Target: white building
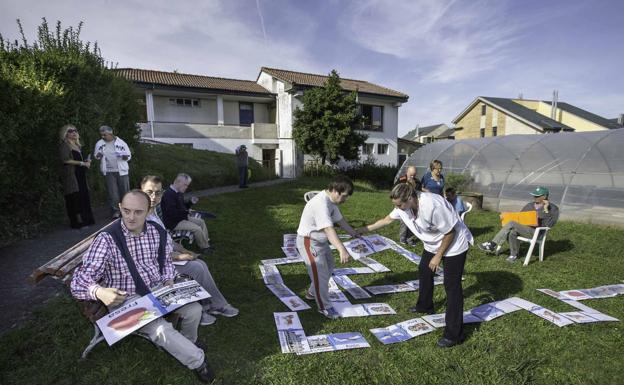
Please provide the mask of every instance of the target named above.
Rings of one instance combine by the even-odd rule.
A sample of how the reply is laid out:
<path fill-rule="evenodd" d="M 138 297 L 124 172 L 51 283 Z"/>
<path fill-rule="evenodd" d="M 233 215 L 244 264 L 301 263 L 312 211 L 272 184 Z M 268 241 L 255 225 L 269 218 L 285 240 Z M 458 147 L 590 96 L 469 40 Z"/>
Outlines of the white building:
<path fill-rule="evenodd" d="M 145 104 L 145 114 L 140 125 L 143 138 L 169 143 L 187 145 L 200 149 L 231 153 L 241 144 L 245 144 L 251 157 L 261 162 L 266 167 L 274 169 L 278 176 L 288 178 L 299 176 L 303 169 L 304 156 L 297 150 L 292 137 L 293 110 L 301 106 L 300 97 L 306 89 L 323 85 L 328 76 L 302 73 L 262 67 L 256 82 L 252 81 L 137 69 L 116 69 L 120 75 L 134 83 Z M 379 164 L 397 165 L 398 109 L 409 97 L 399 92 L 364 81 L 341 79 L 341 85 L 345 91 L 357 90 L 359 102 L 367 121 L 364 131 L 369 137 L 362 151 L 363 156 L 373 156 Z"/>

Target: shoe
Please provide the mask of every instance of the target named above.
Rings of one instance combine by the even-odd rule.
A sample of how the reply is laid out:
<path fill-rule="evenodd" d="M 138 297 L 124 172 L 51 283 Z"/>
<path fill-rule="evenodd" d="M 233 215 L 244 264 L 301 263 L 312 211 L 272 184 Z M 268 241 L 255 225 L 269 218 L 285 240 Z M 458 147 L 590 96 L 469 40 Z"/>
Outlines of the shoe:
<path fill-rule="evenodd" d="M 229 304 L 228 304 L 223 307 L 218 309 L 212 309 L 208 312 L 213 315 L 221 315 L 229 318 L 237 316 L 239 314 L 239 310 L 231 305 Z"/>
<path fill-rule="evenodd" d="M 202 326 L 206 326 L 214 324 L 216 322 L 216 318 L 207 311 L 203 311 L 202 314 L 200 322 L 201 327 Z"/>
<path fill-rule="evenodd" d="M 505 260 L 510 263 L 514 263 L 517 259 L 517 257 L 515 256 L 511 256 L 511 255 Z"/>
<path fill-rule="evenodd" d="M 491 253 L 495 253 L 498 246 L 495 242 L 489 241 L 490 242 L 486 242 L 478 244 L 478 248 L 486 252 Z"/>
<path fill-rule="evenodd" d="M 306 293 L 304 297 L 305 299 L 310 300 L 314 300 L 316 299 L 315 296 L 310 293 L 306 291 Z"/>
<path fill-rule="evenodd" d="M 425 311 L 424 311 L 420 309 L 416 306 L 412 307 L 411 307 L 407 310 L 413 313 L 421 313 L 431 315 L 436 313 L 433 310 Z"/>
<path fill-rule="evenodd" d="M 437 346 L 443 348 L 448 348 L 459 344 L 461 342 L 459 341 L 455 341 L 442 337 L 437 342 Z"/>
<path fill-rule="evenodd" d="M 340 316 L 333 307 L 332 307 L 322 310 L 318 310 L 319 313 L 332 320 L 334 320 L 340 318 Z"/>
<path fill-rule="evenodd" d="M 418 244 L 418 241 L 414 239 L 410 239 L 406 242 L 407 244 L 408 245 L 414 247 Z"/>
<path fill-rule="evenodd" d="M 206 360 L 204 360 L 204 361 L 200 367 L 196 369 L 194 369 L 200 381 L 206 383 L 211 383 L 215 380 L 215 375 L 211 368 L 209 366 Z"/>

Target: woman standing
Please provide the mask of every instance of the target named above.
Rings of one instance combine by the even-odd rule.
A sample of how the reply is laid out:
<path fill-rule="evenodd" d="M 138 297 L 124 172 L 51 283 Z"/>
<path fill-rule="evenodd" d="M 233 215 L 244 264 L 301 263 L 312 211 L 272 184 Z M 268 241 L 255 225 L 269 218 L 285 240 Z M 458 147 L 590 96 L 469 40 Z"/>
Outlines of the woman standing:
<path fill-rule="evenodd" d="M 463 291 L 461 281 L 468 249 L 473 242 L 472 235 L 453 208 L 442 196 L 426 192 L 418 193 L 411 184 L 402 183 L 395 186 L 392 191 L 390 197 L 395 208 L 388 216 L 358 230 L 359 234 L 376 230 L 391 223 L 394 219 L 403 221 L 414 234 L 423 242 L 424 250 L 419 266 L 419 296 L 416 306 L 409 311 L 430 314 L 434 314 L 433 293 L 433 281 L 434 275 L 442 261 L 444 262 L 444 285 L 447 298 L 447 305 L 445 317 L 446 324 L 443 337 L 436 344 L 441 347 L 450 347 L 460 343 L 464 340 L 463 327 Z"/>
<path fill-rule="evenodd" d="M 94 224 L 94 220 L 92 212 L 88 185 L 87 184 L 86 173 L 91 163 L 90 156 L 85 159 L 81 151 L 81 145 L 79 139 L 79 135 L 75 126 L 71 125 L 64 125 L 60 131 L 60 157 L 63 165 L 62 174 L 63 187 L 67 213 L 70 220 L 70 226 L 76 229 Z"/>
<path fill-rule="evenodd" d="M 430 171 L 423 175 L 421 181 L 421 185 L 422 191 L 434 193 L 442 196 L 444 192 L 444 183 L 445 185 L 444 177 L 442 174 L 443 167 L 442 162 L 436 159 L 430 163 Z"/>

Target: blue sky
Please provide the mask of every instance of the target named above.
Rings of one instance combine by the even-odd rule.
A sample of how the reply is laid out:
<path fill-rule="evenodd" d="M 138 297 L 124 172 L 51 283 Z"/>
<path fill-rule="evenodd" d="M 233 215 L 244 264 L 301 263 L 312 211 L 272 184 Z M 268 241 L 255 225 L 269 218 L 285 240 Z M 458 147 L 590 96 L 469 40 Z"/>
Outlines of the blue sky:
<path fill-rule="evenodd" d="M 82 39 L 99 43 L 104 57 L 121 66 L 255 80 L 261 66 L 325 74 L 335 68 L 344 77 L 366 80 L 407 93 L 411 97 L 399 112 L 399 135 L 404 134 L 418 124 L 424 126 L 443 122 L 448 124 L 477 96 L 516 97 L 521 94 L 528 99 L 550 99 L 554 88 L 559 90 L 559 99 L 608 118 L 624 113 L 624 1 L 536 0 L 461 0 L 456 1 L 438 0 L 328 0 L 308 1 L 298 0 L 150 1 L 58 0 L 54 1 L 0 0 L 0 33 L 6 38 L 17 38 L 15 19 L 20 18 L 30 38 L 43 16 L 53 23 L 60 19 L 65 27 L 84 21 Z"/>

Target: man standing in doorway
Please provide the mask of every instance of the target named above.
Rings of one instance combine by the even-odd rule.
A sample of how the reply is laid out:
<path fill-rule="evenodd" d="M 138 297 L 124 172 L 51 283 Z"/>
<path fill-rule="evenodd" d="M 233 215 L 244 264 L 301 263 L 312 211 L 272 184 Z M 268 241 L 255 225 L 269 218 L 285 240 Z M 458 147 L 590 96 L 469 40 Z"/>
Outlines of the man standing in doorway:
<path fill-rule="evenodd" d="M 240 145 L 236 151 L 236 159 L 238 171 L 239 179 L 239 188 L 247 188 L 248 162 L 248 154 L 245 145 Z"/>
<path fill-rule="evenodd" d="M 94 153 L 96 159 L 100 160 L 100 169 L 105 178 L 108 197 L 108 203 L 111 209 L 113 218 L 120 218 L 120 213 L 119 208 L 120 198 L 126 194 L 129 190 L 129 167 L 128 162 L 131 158 L 131 152 L 129 146 L 120 138 L 113 134 L 113 129 L 109 126 L 104 125 L 99 128 L 101 139 L 96 143 Z"/>

